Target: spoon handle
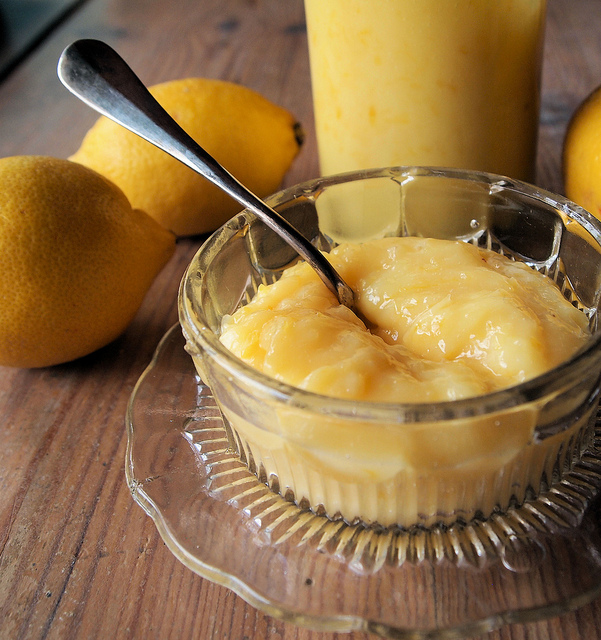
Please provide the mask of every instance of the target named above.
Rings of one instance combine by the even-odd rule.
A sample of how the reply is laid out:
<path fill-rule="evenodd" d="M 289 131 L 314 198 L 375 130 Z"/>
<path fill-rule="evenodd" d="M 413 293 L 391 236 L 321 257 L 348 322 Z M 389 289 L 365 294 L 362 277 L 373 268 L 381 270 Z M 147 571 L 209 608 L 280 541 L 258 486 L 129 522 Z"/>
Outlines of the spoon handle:
<path fill-rule="evenodd" d="M 185 132 L 160 105 L 123 59 L 109 45 L 97 40 L 84 39 L 75 42 L 66 48 L 59 59 L 57 72 L 60 80 L 71 92 L 92 108 L 158 147 L 200 174 L 223 190 L 253 213 L 287 242 L 316 270 L 320 277 L 341 303 L 352 308 L 354 300 L 353 292 L 323 255 L 284 218 L 245 187 Z"/>

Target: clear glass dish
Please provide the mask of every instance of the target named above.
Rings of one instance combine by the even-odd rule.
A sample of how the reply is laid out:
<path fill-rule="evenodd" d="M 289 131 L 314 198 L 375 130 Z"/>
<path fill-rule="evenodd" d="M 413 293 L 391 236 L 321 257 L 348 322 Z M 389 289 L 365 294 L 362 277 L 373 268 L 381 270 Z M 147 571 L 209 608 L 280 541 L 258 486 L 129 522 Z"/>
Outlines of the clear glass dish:
<path fill-rule="evenodd" d="M 526 622 L 554 616 L 581 606 L 601 594 L 601 513 L 598 506 L 601 483 L 601 426 L 597 424 L 594 439 L 578 464 L 547 495 L 484 521 L 425 530 L 378 530 L 331 521 L 286 501 L 257 480 L 229 447 L 224 425 L 210 391 L 199 378 L 185 349 L 180 326 L 174 326 L 166 335 L 133 392 L 128 411 L 127 482 L 135 500 L 152 517 L 165 543 L 182 563 L 206 579 L 228 587 L 252 605 L 271 616 L 314 629 L 329 631 L 364 630 L 386 638 L 420 640 L 479 635 L 507 623 Z"/>
<path fill-rule="evenodd" d="M 597 330 L 601 274 L 601 232 L 597 222 L 575 205 L 525 184 L 484 173 L 420 168 L 392 168 L 351 173 L 315 180 L 283 191 L 271 200 L 315 245 L 327 250 L 339 242 L 387 236 L 422 236 L 458 240 L 484 247 L 530 266 L 557 283 L 566 298 L 587 316 L 594 334 L 576 355 L 543 375 L 501 391 L 459 400 L 409 404 L 359 401 L 328 397 L 289 386 L 254 369 L 233 355 L 219 340 L 222 319 L 252 298 L 259 285 L 275 281 L 299 257 L 273 232 L 247 211 L 237 215 L 208 239 L 193 258 L 182 280 L 179 304 L 180 321 L 194 365 L 215 396 L 226 422 L 231 443 L 254 473 L 282 495 L 335 519 L 387 526 L 429 526 L 482 517 L 519 503 L 556 482 L 580 455 L 591 436 L 598 400 L 601 369 L 601 334 Z M 289 347 L 288 359 L 301 361 L 305 355 Z"/>
<path fill-rule="evenodd" d="M 553 615 L 585 603 L 601 591 L 601 547 L 597 504 L 601 477 L 598 413 L 601 337 L 598 327 L 601 274 L 601 227 L 588 213 L 558 196 L 497 176 L 463 171 L 395 167 L 314 180 L 276 194 L 270 201 L 322 250 L 339 242 L 391 235 L 418 235 L 461 240 L 491 249 L 528 265 L 556 282 L 567 299 L 587 315 L 594 334 L 579 352 L 560 366 L 532 380 L 492 394 L 451 402 L 400 405 L 337 400 L 295 389 L 260 374 L 232 356 L 219 341 L 220 319 L 251 298 L 259 284 L 272 282 L 297 258 L 287 245 L 246 211 L 231 219 L 201 247 L 181 282 L 179 311 L 185 342 L 176 327 L 168 334 L 132 396 L 128 416 L 127 478 L 134 497 L 154 519 L 166 542 L 182 562 L 205 577 L 225 585 L 270 615 L 323 630 L 366 630 L 389 638 L 430 638 L 481 633 L 507 622 Z M 451 436 L 455 460 L 435 471 L 427 454 L 411 481 L 375 489 L 355 470 L 371 469 L 383 454 L 392 465 L 404 441 L 436 455 Z M 416 504 L 405 523 L 362 516 L 380 494 L 392 497 L 395 505 Z M 336 495 L 358 506 L 359 518 L 343 518 L 330 507 Z M 331 471 L 348 460 L 352 471 L 343 480 Z M 325 428 L 332 432 L 325 446 L 318 433 Z"/>

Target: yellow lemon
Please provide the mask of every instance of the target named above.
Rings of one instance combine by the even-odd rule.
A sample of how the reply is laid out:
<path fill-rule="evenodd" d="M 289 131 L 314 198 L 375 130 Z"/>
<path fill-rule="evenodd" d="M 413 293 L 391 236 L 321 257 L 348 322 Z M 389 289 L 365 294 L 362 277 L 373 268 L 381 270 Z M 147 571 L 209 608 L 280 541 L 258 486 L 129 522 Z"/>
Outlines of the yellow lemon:
<path fill-rule="evenodd" d="M 260 198 L 276 191 L 299 149 L 301 142 L 300 127 L 291 114 L 250 89 L 234 83 L 201 78 L 192 78 L 167 82 L 149 88 L 155 98 L 193 139 Z M 205 179 L 154 146 L 102 116 L 85 136 L 79 149 L 70 159 L 90 167 L 109 178 L 123 190 L 134 207 L 144 210 L 168 229 L 181 236 L 200 234 L 214 230 L 241 209 L 240 205 Z"/>
<path fill-rule="evenodd" d="M 563 148 L 563 173 L 565 194 L 570 199 L 586 209 L 597 218 L 601 219 L 601 87 L 597 87 L 583 102 L 574 113 L 568 126 Z"/>
<path fill-rule="evenodd" d="M 133 209 L 120 189 L 92 170 L 67 160 L 40 156 L 16 156 L 0 159 L 0 366 L 41 367 L 69 361 L 85 355 L 107 344 L 120 335 L 131 321 L 156 275 L 173 254 L 175 237 L 144 212 Z"/>

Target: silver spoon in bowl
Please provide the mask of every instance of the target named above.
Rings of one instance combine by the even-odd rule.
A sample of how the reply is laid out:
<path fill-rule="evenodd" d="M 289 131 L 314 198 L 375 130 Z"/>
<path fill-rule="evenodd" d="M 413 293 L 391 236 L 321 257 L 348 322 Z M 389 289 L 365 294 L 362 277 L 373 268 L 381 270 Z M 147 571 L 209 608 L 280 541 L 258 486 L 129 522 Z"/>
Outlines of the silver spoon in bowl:
<path fill-rule="evenodd" d="M 309 263 L 340 302 L 354 311 L 355 298 L 352 290 L 319 250 L 312 245 L 303 235 L 284 218 L 244 186 L 187 134 L 160 105 L 123 59 L 109 45 L 97 40 L 84 39 L 77 41 L 65 48 L 59 59 L 57 71 L 60 80 L 71 92 L 91 107 L 174 157 L 216 185 L 254 214 L 279 235 Z"/>

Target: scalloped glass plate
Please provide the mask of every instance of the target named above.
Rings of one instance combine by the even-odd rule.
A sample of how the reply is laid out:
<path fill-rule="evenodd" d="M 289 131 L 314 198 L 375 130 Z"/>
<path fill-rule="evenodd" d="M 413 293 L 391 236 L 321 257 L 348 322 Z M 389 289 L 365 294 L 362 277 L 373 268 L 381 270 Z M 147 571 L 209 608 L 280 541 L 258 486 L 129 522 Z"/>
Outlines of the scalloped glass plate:
<path fill-rule="evenodd" d="M 361 630 L 392 638 L 446 638 L 483 633 L 507 623 L 526 622 L 557 615 L 585 604 L 601 594 L 601 519 L 599 497 L 601 486 L 601 421 L 597 423 L 594 440 L 580 462 L 562 480 L 537 499 L 484 520 L 427 529 L 375 529 L 327 519 L 288 502 L 259 481 L 231 450 L 220 414 L 210 391 L 196 375 L 178 324 L 165 335 L 148 367 L 137 383 L 128 408 L 128 445 L 125 474 L 133 497 L 153 519 L 165 543 L 182 563 L 203 577 L 227 587 L 268 615 L 315 629 L 333 631 Z"/>

